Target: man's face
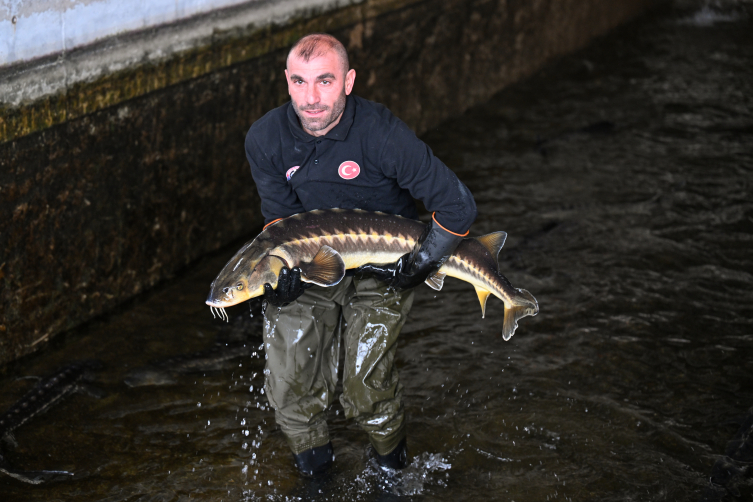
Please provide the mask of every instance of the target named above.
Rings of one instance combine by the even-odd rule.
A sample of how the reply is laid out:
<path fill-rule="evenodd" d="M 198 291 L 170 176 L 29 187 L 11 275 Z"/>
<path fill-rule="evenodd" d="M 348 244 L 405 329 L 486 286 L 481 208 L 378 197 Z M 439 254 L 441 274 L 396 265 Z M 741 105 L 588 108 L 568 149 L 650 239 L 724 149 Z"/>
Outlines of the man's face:
<path fill-rule="evenodd" d="M 346 73 L 340 60 L 334 51 L 329 51 L 323 55 L 312 59 L 307 62 L 300 58 L 293 55 L 289 57 L 285 72 L 287 80 L 289 93 L 296 112 L 305 131 L 314 136 L 323 136 L 339 123 L 346 101 L 346 97 L 352 90 L 355 78 L 355 70 L 350 70 Z"/>

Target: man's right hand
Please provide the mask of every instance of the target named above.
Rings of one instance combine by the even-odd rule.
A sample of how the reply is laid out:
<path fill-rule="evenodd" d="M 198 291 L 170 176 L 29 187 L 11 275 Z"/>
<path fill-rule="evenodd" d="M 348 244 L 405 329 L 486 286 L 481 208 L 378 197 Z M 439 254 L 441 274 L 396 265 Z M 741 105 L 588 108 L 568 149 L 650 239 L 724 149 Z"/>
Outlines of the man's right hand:
<path fill-rule="evenodd" d="M 284 266 L 280 271 L 278 279 L 277 288 L 273 288 L 268 282 L 264 286 L 264 298 L 268 303 L 278 307 L 284 306 L 294 301 L 302 295 L 313 284 L 302 282 L 300 268 L 295 267 L 291 270 Z"/>

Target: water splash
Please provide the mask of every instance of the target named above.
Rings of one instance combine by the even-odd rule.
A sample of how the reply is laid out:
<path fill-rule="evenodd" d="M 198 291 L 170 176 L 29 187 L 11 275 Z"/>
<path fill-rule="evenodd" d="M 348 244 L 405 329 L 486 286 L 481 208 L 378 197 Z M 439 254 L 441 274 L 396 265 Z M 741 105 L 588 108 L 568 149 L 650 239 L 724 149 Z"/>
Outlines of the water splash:
<path fill-rule="evenodd" d="M 362 474 L 355 479 L 356 484 L 359 488 L 361 494 L 382 493 L 398 496 L 413 496 L 425 494 L 434 487 L 445 488 L 447 484 L 448 472 L 452 466 L 441 454 L 424 452 L 414 458 L 410 465 L 400 471 L 393 470 L 379 466 L 374 459 L 370 460 Z"/>

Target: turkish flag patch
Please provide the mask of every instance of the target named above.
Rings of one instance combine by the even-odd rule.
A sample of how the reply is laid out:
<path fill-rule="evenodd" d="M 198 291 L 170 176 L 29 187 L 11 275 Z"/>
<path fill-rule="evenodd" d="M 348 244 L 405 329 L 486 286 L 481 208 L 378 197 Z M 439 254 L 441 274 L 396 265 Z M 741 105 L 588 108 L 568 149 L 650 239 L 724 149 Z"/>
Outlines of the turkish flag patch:
<path fill-rule="evenodd" d="M 346 161 L 339 165 L 338 172 L 339 176 L 344 179 L 348 180 L 356 178 L 360 173 L 360 166 L 356 162 L 352 161 Z"/>

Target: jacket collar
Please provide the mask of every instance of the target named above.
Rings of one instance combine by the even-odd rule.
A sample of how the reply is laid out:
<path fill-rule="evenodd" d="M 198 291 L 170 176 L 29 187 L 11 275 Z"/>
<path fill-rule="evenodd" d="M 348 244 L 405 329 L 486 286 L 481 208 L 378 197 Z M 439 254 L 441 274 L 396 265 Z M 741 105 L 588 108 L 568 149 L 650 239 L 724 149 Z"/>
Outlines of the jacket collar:
<path fill-rule="evenodd" d="M 287 116 L 291 133 L 298 140 L 308 143 L 321 138 L 341 141 L 345 140 L 354 121 L 355 111 L 355 101 L 352 95 L 346 96 L 346 105 L 342 115 L 338 124 L 325 135 L 321 137 L 316 137 L 311 135 L 304 131 L 300 124 L 299 118 L 295 112 L 292 101 L 288 103 Z"/>

